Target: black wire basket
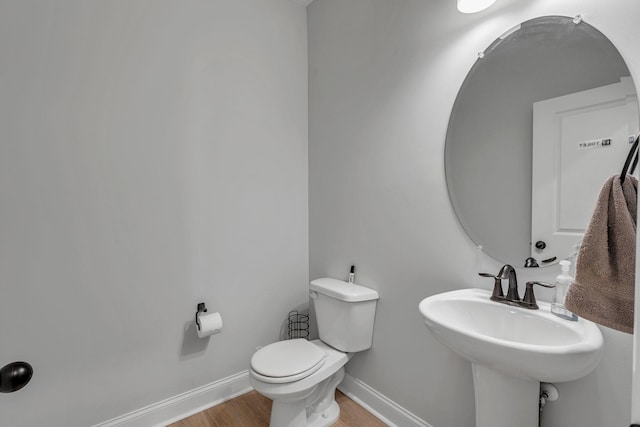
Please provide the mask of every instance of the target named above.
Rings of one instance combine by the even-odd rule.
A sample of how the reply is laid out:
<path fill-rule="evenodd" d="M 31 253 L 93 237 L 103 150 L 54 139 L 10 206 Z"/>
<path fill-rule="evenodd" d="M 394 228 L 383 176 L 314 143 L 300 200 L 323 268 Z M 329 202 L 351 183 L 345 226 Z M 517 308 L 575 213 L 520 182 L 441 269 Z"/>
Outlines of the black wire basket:
<path fill-rule="evenodd" d="M 309 315 L 302 313 L 296 310 L 288 312 L 288 339 L 292 339 L 301 338 L 308 339 L 309 335 Z"/>

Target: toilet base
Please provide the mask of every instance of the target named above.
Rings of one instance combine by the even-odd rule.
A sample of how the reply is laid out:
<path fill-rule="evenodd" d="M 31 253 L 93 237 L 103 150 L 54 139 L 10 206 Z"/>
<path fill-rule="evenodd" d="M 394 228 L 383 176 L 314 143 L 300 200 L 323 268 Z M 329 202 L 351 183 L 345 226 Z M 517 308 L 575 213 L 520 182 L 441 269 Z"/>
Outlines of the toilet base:
<path fill-rule="evenodd" d="M 311 389 L 309 395 L 305 398 L 293 400 L 281 399 L 273 400 L 269 427 L 328 427 L 335 423 L 339 418 L 340 410 L 339 406 L 335 400 L 335 392 L 337 385 L 341 382 L 344 377 L 344 368 L 340 368 L 336 373 Z"/>
<path fill-rule="evenodd" d="M 272 427 L 302 427 L 307 425 L 307 419 L 304 400 L 299 400 L 287 402 L 285 401 L 276 401 L 274 400 L 272 404 L 271 414 L 269 426 Z"/>
<path fill-rule="evenodd" d="M 307 416 L 303 401 L 293 402 L 274 402 L 272 406 L 271 417 L 269 427 L 275 427 L 285 426 L 290 427 L 329 427 L 338 421 L 340 410 L 338 403 L 334 400 L 325 411 L 312 413 Z"/>
<path fill-rule="evenodd" d="M 306 427 L 327 427 L 332 425 L 337 422 L 340 414 L 340 409 L 338 403 L 334 400 L 329 407 L 324 411 L 320 413 L 315 413 L 311 414 L 307 419 Z"/>

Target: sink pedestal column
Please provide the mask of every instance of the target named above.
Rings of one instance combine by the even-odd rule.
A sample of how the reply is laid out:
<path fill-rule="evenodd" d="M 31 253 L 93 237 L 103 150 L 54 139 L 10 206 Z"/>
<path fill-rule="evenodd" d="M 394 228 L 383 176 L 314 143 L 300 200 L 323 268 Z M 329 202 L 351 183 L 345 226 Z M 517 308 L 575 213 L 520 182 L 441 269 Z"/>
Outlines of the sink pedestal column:
<path fill-rule="evenodd" d="M 475 398 L 476 427 L 538 427 L 539 409 L 539 382 L 515 377 L 503 374 L 483 365 L 472 363 Z"/>

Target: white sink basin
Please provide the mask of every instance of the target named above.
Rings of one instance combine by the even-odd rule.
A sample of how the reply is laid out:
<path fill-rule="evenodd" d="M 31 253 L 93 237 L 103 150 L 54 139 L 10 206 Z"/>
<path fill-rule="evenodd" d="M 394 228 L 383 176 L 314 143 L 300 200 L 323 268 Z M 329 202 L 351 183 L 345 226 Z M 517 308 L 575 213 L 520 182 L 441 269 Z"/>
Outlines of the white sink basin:
<path fill-rule="evenodd" d="M 538 302 L 540 310 L 533 310 L 501 304 L 490 300 L 490 292 L 479 289 L 464 289 L 435 295 L 422 300 L 418 306 L 427 326 L 441 342 L 471 362 L 510 376 L 541 382 L 560 382 L 576 380 L 590 373 L 600 361 L 603 348 L 603 339 L 600 331 L 594 323 L 583 319 L 576 321 L 565 320 L 551 314 L 548 303 Z"/>

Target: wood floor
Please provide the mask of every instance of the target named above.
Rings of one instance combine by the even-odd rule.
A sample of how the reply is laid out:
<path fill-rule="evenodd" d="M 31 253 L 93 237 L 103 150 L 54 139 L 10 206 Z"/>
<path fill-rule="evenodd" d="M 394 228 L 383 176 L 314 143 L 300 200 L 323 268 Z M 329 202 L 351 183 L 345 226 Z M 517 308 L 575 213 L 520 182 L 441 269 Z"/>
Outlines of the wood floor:
<path fill-rule="evenodd" d="M 168 427 L 268 427 L 272 401 L 254 391 L 248 393 L 172 424 Z M 379 420 L 341 392 L 336 390 L 336 400 L 340 407 L 340 417 L 334 427 L 386 427 L 386 424 Z"/>

